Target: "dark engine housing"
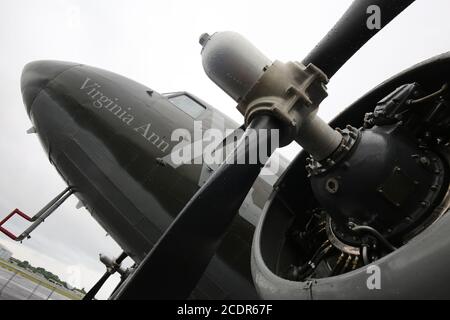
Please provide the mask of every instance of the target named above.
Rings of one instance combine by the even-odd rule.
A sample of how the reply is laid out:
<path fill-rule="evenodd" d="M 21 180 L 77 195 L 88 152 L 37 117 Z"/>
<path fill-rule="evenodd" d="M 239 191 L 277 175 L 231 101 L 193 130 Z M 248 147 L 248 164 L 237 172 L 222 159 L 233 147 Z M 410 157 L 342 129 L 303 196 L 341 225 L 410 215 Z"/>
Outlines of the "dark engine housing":
<path fill-rule="evenodd" d="M 448 251 L 450 247 L 450 216 L 446 214 L 450 207 L 448 168 L 450 161 L 450 109 L 448 105 L 446 84 L 450 73 L 450 52 L 423 62 L 387 80 L 354 103 L 330 124 L 335 128 L 342 128 L 344 138 L 341 148 L 327 159 L 319 163 L 303 152 L 299 154 L 278 182 L 265 208 L 254 238 L 252 253 L 252 271 L 257 290 L 264 299 L 338 299 L 409 298 L 450 298 L 450 287 L 440 285 L 450 280 Z M 381 290 L 374 290 L 367 284 L 374 267 L 381 274 Z"/>

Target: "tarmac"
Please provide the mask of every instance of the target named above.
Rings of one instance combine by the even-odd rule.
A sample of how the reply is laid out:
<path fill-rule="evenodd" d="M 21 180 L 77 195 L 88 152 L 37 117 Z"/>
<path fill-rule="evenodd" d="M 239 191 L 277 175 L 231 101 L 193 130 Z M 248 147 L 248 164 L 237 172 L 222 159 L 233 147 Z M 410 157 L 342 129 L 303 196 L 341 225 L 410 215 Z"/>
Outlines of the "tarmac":
<path fill-rule="evenodd" d="M 36 283 L 4 268 L 0 268 L 0 300 L 70 300 L 69 298 L 43 286 L 40 282 Z"/>

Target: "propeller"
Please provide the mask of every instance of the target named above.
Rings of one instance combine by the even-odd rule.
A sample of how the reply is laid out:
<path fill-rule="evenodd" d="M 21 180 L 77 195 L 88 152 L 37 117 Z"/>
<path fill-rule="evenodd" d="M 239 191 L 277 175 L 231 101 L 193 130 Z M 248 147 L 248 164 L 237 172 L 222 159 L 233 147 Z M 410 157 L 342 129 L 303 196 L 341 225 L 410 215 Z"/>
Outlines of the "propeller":
<path fill-rule="evenodd" d="M 118 269 L 123 261 L 128 255 L 124 252 L 113 262 L 111 263 L 105 263 L 106 267 L 106 271 L 103 275 L 89 291 L 83 298 L 83 300 L 93 300 L 98 292 L 103 286 L 110 276 L 114 274 Z"/>
<path fill-rule="evenodd" d="M 206 183 L 198 191 L 185 207 L 132 275 L 128 277 L 112 298 L 117 299 L 185 299 L 189 297 L 217 249 L 220 242 L 257 177 L 263 164 L 232 164 L 224 162 Z M 354 2 L 341 19 L 310 54 L 304 59 L 303 64 L 313 63 L 327 74 L 330 79 L 351 56 L 379 30 L 369 30 L 366 25 L 367 15 L 366 10 L 369 5 L 378 5 L 381 10 L 383 27 L 404 9 L 414 1 L 408 0 L 362 0 Z M 246 157 L 259 144 L 251 143 L 250 129 L 280 129 L 283 134 L 285 127 L 273 117 L 264 114 L 254 116 L 242 138 L 230 157 Z M 204 44 L 211 38 L 206 33 L 201 40 Z M 259 145 L 268 143 L 268 140 L 260 139 Z M 252 68 L 257 73 L 262 69 Z M 272 153 L 274 149 L 266 149 Z M 245 92 L 241 86 L 240 92 Z M 223 62 L 220 66 L 225 69 Z M 266 60 L 261 58 L 262 64 Z"/>
<path fill-rule="evenodd" d="M 311 52 L 307 56 L 302 62 L 305 65 L 311 63 L 317 66 L 330 78 L 369 40 L 406 8 L 415 1 L 413 0 L 355 0 L 339 20 Z M 370 6 L 378 6 L 379 10 L 381 22 L 380 28 L 369 28 L 367 22 L 369 15 L 367 11 Z"/>

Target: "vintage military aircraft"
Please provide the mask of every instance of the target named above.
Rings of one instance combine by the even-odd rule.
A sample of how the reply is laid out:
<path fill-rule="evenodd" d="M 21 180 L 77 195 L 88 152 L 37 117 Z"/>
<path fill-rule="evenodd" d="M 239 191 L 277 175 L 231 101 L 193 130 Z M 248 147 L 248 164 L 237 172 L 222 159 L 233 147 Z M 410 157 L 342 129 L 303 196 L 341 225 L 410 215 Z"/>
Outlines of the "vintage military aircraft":
<path fill-rule="evenodd" d="M 108 270 L 85 298 L 91 300 L 109 275 L 117 271 L 123 279 L 110 299 L 262 298 L 284 299 L 450 298 L 448 251 L 450 247 L 449 182 L 450 110 L 447 87 L 450 71 L 450 54 L 446 53 L 423 62 L 389 79 L 359 99 L 328 125 L 316 115 L 318 106 L 326 96 L 326 83 L 369 39 L 413 2 L 409 0 L 356 0 L 337 24 L 301 63 L 272 61 L 235 32 L 222 32 L 201 35 L 203 66 L 209 77 L 238 103 L 238 108 L 245 117 L 245 124 L 240 126 L 205 102 L 186 92 L 161 95 L 155 91 L 116 74 L 79 64 L 53 61 L 39 61 L 27 65 L 22 75 L 22 93 L 29 116 L 52 163 L 70 186 L 32 218 L 15 209 L 0 225 L 15 213 L 33 222 L 29 230 L 17 237 L 2 227 L 2 231 L 17 240 L 22 240 L 66 198 L 73 193 L 125 251 L 117 260 L 102 258 Z M 202 128 L 234 129 L 232 150 L 226 159 L 247 158 L 253 152 L 263 149 L 270 155 L 274 151 L 272 131 L 278 128 L 280 147 L 296 140 L 304 149 L 286 169 L 282 162 L 272 176 L 260 174 L 266 160 L 240 163 L 225 161 L 215 167 L 199 163 L 174 165 L 168 156 L 175 146 L 170 137 L 175 130 L 182 128 L 195 135 L 195 120 L 201 120 Z M 379 268 L 383 281 L 381 291 L 367 287 L 367 270 L 371 267 Z M 369 7 L 378 9 L 382 13 L 381 28 L 370 28 L 367 22 Z M 137 264 L 130 270 L 120 269 L 120 263 L 128 254 Z M 266 135 L 250 135 L 254 130 L 267 131 Z M 186 137 L 186 144 L 195 143 L 199 140 Z M 228 147 L 227 139 L 216 148 Z"/>

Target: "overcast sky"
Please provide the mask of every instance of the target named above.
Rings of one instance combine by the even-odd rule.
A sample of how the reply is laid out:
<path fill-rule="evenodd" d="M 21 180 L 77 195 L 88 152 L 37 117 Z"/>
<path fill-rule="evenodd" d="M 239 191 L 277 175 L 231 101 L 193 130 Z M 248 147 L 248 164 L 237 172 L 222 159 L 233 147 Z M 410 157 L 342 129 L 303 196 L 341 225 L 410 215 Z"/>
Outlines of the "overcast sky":
<path fill-rule="evenodd" d="M 192 92 L 241 123 L 243 119 L 235 108 L 235 103 L 208 79 L 202 70 L 198 38 L 201 33 L 228 30 L 240 32 L 249 39 L 270 58 L 284 61 L 301 60 L 335 22 L 350 4 L 350 0 L 245 1 L 241 0 L 203 1 L 135 1 L 89 0 L 82 1 L 60 0 L 1 0 L 0 8 L 0 218 L 17 207 L 32 215 L 66 186 L 49 162 L 35 135 L 25 134 L 31 125 L 24 109 L 20 92 L 20 77 L 23 66 L 32 60 L 51 59 L 78 62 L 106 69 L 127 76 L 160 92 L 184 90 Z M 330 120 L 354 100 L 388 77 L 424 59 L 450 50 L 450 25 L 449 20 L 450 0 L 418 0 L 365 46 L 332 80 L 328 87 L 329 97 L 322 103 L 319 113 L 325 120 Z M 32 238 L 19 245 L 0 235 L 0 243 L 11 249 L 16 257 L 46 268 L 67 281 L 77 280 L 77 270 L 80 270 L 79 285 L 88 289 L 106 270 L 98 260 L 98 253 L 118 255 L 121 251 L 84 209 L 76 210 L 76 198 L 71 198 L 59 210 L 32 234 Z M 291 146 L 281 152 L 291 159 L 300 148 Z M 114 286 L 117 277 L 106 286 L 99 296 L 105 298 Z M 19 234 L 26 225 L 15 220 L 11 225 Z"/>

